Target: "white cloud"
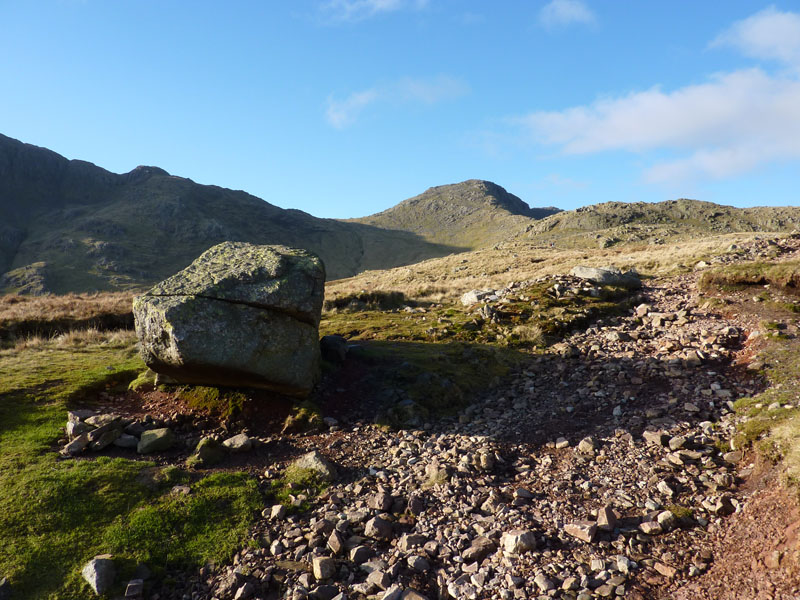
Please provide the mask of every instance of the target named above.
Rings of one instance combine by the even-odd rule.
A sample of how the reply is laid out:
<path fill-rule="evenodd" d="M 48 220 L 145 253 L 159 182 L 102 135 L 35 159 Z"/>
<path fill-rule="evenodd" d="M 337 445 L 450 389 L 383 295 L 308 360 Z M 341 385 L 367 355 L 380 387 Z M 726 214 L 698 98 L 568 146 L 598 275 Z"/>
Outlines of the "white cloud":
<path fill-rule="evenodd" d="M 542 8 L 539 14 L 540 23 L 546 27 L 550 28 L 575 24 L 593 24 L 596 20 L 595 15 L 582 0 L 553 0 Z"/>
<path fill-rule="evenodd" d="M 352 93 L 346 99 L 339 101 L 332 98 L 328 98 L 328 105 L 326 111 L 326 118 L 331 125 L 338 129 L 342 129 L 354 123 L 364 108 L 378 99 L 379 95 L 378 91 L 374 89 L 370 89 Z"/>
<path fill-rule="evenodd" d="M 735 24 L 731 28 L 720 35 L 712 42 L 710 46 L 731 46 L 737 48 L 745 55 L 763 59 L 777 60 L 800 69 L 800 14 L 779 11 L 773 7 L 769 7 Z"/>
<path fill-rule="evenodd" d="M 557 146 L 566 154 L 581 154 L 620 150 L 639 153 L 654 152 L 675 156 L 668 160 L 656 160 L 644 173 L 645 180 L 650 182 L 707 178 L 724 178 L 733 176 L 770 162 L 800 159 L 800 78 L 793 72 L 773 76 L 758 67 L 713 75 L 705 83 L 687 86 L 666 92 L 657 87 L 616 97 L 602 98 L 590 104 L 557 111 L 536 111 L 519 120 L 536 141 Z M 776 32 L 786 32 L 795 19 L 800 23 L 800 16 L 768 9 L 736 24 L 719 38 L 760 55 L 785 61 L 793 60 L 795 40 L 791 35 L 776 34 L 771 41 L 763 29 L 765 22 L 773 23 Z"/>
<path fill-rule="evenodd" d="M 439 76 L 434 78 L 426 79 L 403 78 L 396 81 L 378 85 L 368 89 L 352 93 L 343 100 L 337 100 L 332 96 L 328 98 L 326 113 L 326 118 L 329 124 L 338 129 L 343 129 L 355 123 L 363 110 L 370 105 L 377 103 L 396 104 L 405 104 L 409 103 L 431 105 L 457 98 L 468 92 L 468 86 L 460 80 L 447 76 Z"/>
<path fill-rule="evenodd" d="M 419 10 L 427 6 L 429 0 L 329 0 L 321 5 L 322 12 L 334 21 L 361 21 L 385 13 L 389 13 L 409 9 Z"/>

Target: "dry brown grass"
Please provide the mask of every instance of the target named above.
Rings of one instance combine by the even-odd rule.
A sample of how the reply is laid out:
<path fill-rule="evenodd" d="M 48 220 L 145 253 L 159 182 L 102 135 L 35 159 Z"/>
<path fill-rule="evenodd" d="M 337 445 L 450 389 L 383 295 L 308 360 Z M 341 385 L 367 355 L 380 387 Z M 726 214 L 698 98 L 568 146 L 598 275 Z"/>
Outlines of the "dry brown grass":
<path fill-rule="evenodd" d="M 110 292 L 106 293 L 30 296 L 11 294 L 0 297 L 0 325 L 11 322 L 30 321 L 45 321 L 65 319 L 80 320 L 85 320 L 97 317 L 101 315 L 116 314 L 120 315 L 130 313 L 133 295 L 126 292 Z"/>
<path fill-rule="evenodd" d="M 551 248 L 537 245 L 535 241 L 517 240 L 485 249 L 424 261 L 418 264 L 381 271 L 368 271 L 351 278 L 328 282 L 326 286 L 326 298 L 332 299 L 364 291 L 400 291 L 409 299 L 439 302 L 452 301 L 470 289 L 500 288 L 513 281 L 522 281 L 549 275 L 568 273 L 577 264 L 596 266 L 614 265 L 624 270 L 635 269 L 643 275 L 659 276 L 691 271 L 697 262 L 726 252 L 731 244 L 744 244 L 765 233 L 761 232 L 729 234 L 663 245 L 631 245 L 592 250 Z"/>
<path fill-rule="evenodd" d="M 136 338 L 135 333 L 130 330 L 102 331 L 91 328 L 70 331 L 50 337 L 35 335 L 9 342 L 7 347 L 0 350 L 0 356 L 25 350 L 62 349 L 70 349 L 83 348 L 89 346 L 107 346 L 116 348 L 134 345 Z"/>

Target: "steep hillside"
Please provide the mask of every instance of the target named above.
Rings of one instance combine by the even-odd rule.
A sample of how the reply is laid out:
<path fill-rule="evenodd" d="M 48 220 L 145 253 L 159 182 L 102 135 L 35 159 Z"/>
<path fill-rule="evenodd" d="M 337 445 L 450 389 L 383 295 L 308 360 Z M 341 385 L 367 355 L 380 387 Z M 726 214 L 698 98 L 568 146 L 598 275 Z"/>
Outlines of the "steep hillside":
<path fill-rule="evenodd" d="M 0 136 L 0 291 L 47 292 L 59 293 L 142 287 L 180 270 L 210 246 L 225 240 L 304 247 L 319 254 L 325 262 L 329 279 L 343 278 L 367 269 L 381 269 L 454 253 L 461 249 L 427 242 L 410 232 L 381 230 L 369 225 L 317 218 L 300 211 L 282 209 L 244 192 L 197 184 L 155 167 L 139 167 L 126 174 L 118 175 L 86 162 L 67 159 L 51 151 Z"/>
<path fill-rule="evenodd" d="M 555 208 L 531 208 L 519 198 L 494 183 L 481 180 L 468 180 L 461 183 L 432 187 L 422 194 L 406 200 L 391 208 L 373 215 L 349 221 L 397 231 L 411 232 L 430 242 L 474 249 L 504 240 L 531 225 L 531 219 L 538 219 L 560 212 Z"/>
<path fill-rule="evenodd" d="M 786 232 L 800 229 L 800 207 L 766 207 L 738 208 L 690 199 L 680 199 L 654 203 L 630 203 L 610 202 L 558 213 L 529 225 L 521 236 L 564 247 L 606 247 L 622 243 L 662 243 L 668 240 L 690 239 L 711 234 L 723 234 L 743 232 Z"/>

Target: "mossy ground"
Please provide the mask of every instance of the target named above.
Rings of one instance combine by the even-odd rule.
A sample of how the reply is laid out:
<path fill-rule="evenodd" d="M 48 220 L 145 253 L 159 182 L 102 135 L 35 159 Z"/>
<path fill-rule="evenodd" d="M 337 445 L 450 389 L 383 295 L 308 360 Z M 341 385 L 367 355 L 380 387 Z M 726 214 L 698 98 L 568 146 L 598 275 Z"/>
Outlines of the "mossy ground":
<path fill-rule="evenodd" d="M 796 321 L 796 303 L 786 299 L 798 291 L 795 284 L 800 273 L 800 261 L 788 261 L 781 263 L 749 263 L 731 266 L 704 273 L 698 283 L 702 290 L 721 292 L 722 296 L 744 290 L 753 285 L 768 286 L 755 296 L 758 300 L 750 309 L 760 317 L 759 328 L 762 340 L 757 359 L 761 365 L 759 371 L 766 384 L 764 391 L 754 396 L 741 398 L 734 403 L 735 409 L 741 419 L 733 443 L 736 448 L 755 447 L 763 457 L 773 462 L 782 464 L 791 480 L 800 484 L 800 387 L 800 336 L 788 333 L 788 324 Z"/>
<path fill-rule="evenodd" d="M 308 509 L 310 505 L 310 500 L 318 496 L 328 487 L 328 483 L 323 480 L 315 470 L 289 466 L 281 476 L 271 481 L 268 494 L 274 503 L 281 504 L 285 506 L 289 512 L 302 512 Z"/>
<path fill-rule="evenodd" d="M 370 396 L 382 399 L 383 404 L 379 409 L 378 422 L 393 426 L 421 425 L 428 420 L 455 413 L 537 352 L 573 328 L 585 325 L 596 318 L 626 310 L 629 290 L 607 287 L 598 296 L 580 295 L 558 298 L 550 292 L 552 282 L 542 282 L 520 289 L 500 302 L 492 304 L 492 316 L 480 315 L 481 305 L 466 307 L 460 304 L 429 304 L 409 310 L 363 310 L 358 312 L 332 311 L 324 314 L 320 327 L 322 335 L 340 334 L 359 347 L 356 356 L 369 364 L 371 378 L 376 384 L 369 391 Z"/>
<path fill-rule="evenodd" d="M 99 391 L 122 391 L 143 367 L 130 337 L 120 337 L 118 342 L 67 347 L 52 343 L 0 351 L 0 527 L 3 542 L 0 546 L 0 573 L 10 580 L 14 599 L 85 599 L 92 594 L 80 575 L 81 566 L 96 554 L 112 552 L 122 575 L 130 574 L 137 561 L 151 561 L 154 571 L 168 566 L 201 565 L 208 560 L 225 560 L 243 541 L 249 524 L 261 502 L 253 481 L 246 477 L 217 475 L 190 483 L 192 493 L 183 498 L 170 495 L 171 485 L 184 478 L 173 473 L 159 476 L 151 462 L 103 457 L 90 460 L 58 459 L 56 441 L 61 437 L 68 407 L 90 403 Z"/>

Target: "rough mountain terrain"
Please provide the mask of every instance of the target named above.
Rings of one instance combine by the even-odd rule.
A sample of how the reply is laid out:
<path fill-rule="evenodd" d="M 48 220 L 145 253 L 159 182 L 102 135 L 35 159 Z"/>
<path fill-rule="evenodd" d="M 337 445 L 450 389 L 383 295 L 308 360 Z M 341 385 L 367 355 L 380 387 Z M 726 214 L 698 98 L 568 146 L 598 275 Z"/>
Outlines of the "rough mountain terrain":
<path fill-rule="evenodd" d="M 689 240 L 704 236 L 726 234 L 737 232 L 765 232 L 792 231 L 800 229 L 800 208 L 794 206 L 738 208 L 690 199 L 680 199 L 654 203 L 637 202 L 633 203 L 609 202 L 583 207 L 573 211 L 561 212 L 529 225 L 521 236 L 564 247 L 602 248 L 625 243 L 642 243 L 663 244 L 668 241 Z"/>
<path fill-rule="evenodd" d="M 317 253 L 325 263 L 329 282 L 371 270 L 381 270 L 518 240 L 563 248 L 597 248 L 641 243 L 656 244 L 734 232 L 791 231 L 800 226 L 800 209 L 794 207 L 739 209 L 690 199 L 656 203 L 607 203 L 564 213 L 554 208 L 533 208 L 493 182 L 474 180 L 432 188 L 381 213 L 352 220 L 319 219 L 301 211 L 283 209 L 241 191 L 197 184 L 156 167 L 138 167 L 127 174 L 114 174 L 85 161 L 69 160 L 51 151 L 0 135 L 0 291 L 37 294 L 142 289 L 182 269 L 209 247 L 226 240 L 300 247 Z"/>
<path fill-rule="evenodd" d="M 508 238 L 530 226 L 531 219 L 540 219 L 561 211 L 555 208 L 531 208 L 519 198 L 494 183 L 481 180 L 469 180 L 460 183 L 433 187 L 422 194 L 404 201 L 380 213 L 350 221 L 379 227 L 383 229 L 404 231 L 416 234 L 429 242 L 473 249 L 483 247 Z"/>
<path fill-rule="evenodd" d="M 195 412 L 164 391 L 102 395 L 94 411 L 119 413 L 139 423 L 172 427 L 186 443 L 153 458 L 159 466 L 181 465 L 200 437 L 246 434 L 253 448 L 216 468 L 223 471 L 244 469 L 255 476 L 268 502 L 249 530 L 252 541 L 227 564 L 208 565 L 197 571 L 173 570 L 165 580 L 146 582 L 147 598 L 352 598 L 501 598 L 636 598 L 794 599 L 800 594 L 800 515 L 795 488 L 785 486 L 781 464 L 756 445 L 762 423 L 800 413 L 796 345 L 800 332 L 793 288 L 759 284 L 745 289 L 713 290 L 698 283 L 709 264 L 697 271 L 645 280 L 623 310 L 571 328 L 560 342 L 540 347 L 454 415 L 428 419 L 424 413 L 409 413 L 410 425 L 393 428 L 374 425 L 377 405 L 362 393 L 375 365 L 368 338 L 356 338 L 342 366 L 329 372 L 315 399 L 326 419 L 306 433 L 292 433 L 283 422 L 280 404 L 221 422 Z M 531 302 L 530 290 L 543 285 L 549 297 L 570 302 L 598 291 L 584 280 L 560 273 L 489 289 L 483 300 L 464 308 L 490 329 L 518 302 Z M 770 262 L 795 266 L 800 256 L 799 239 L 760 237 L 710 260 L 721 269 Z M 289 482 L 281 505 L 275 501 L 275 488 L 292 459 L 315 450 L 336 467 L 332 483 L 321 488 L 310 481 Z M 456 327 L 433 319 L 434 306 L 400 311 L 420 326 Z M 776 385 L 762 369 L 786 361 L 786 378 Z M 176 486 L 174 494 L 192 494 L 196 482 Z M 783 360 L 770 353 L 773 346 L 789 353 Z"/>
<path fill-rule="evenodd" d="M 313 217 L 303 211 L 282 209 L 244 192 L 198 184 L 155 167 L 138 167 L 127 174 L 114 174 L 87 162 L 67 159 L 51 151 L 0 136 L 0 290 L 28 293 L 59 293 L 117 289 L 141 289 L 180 270 L 209 247 L 226 240 L 301 247 L 317 253 L 325 261 L 329 280 L 345 277 L 367 269 L 385 268 L 457 252 L 460 248 L 426 242 L 413 233 L 383 230 L 372 226 Z"/>

